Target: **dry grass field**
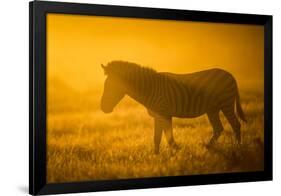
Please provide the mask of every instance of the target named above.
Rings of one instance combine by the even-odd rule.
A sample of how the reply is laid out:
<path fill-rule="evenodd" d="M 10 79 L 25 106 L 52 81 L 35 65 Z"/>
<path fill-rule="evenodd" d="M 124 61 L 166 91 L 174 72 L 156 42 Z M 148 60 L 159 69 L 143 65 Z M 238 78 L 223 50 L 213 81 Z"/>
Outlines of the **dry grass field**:
<path fill-rule="evenodd" d="M 224 117 L 222 117 L 223 123 L 225 129 L 218 141 L 213 148 L 207 150 L 206 146 L 212 134 L 212 129 L 206 116 L 192 119 L 173 119 L 173 124 L 175 140 L 180 146 L 180 150 L 176 151 L 169 148 L 163 136 L 159 155 L 153 155 L 153 121 L 144 107 L 127 97 L 119 104 L 111 114 L 104 114 L 99 108 L 99 97 L 91 96 L 91 91 L 86 95 L 69 95 L 69 99 L 64 99 L 49 100 L 49 103 L 56 102 L 55 108 L 51 103 L 48 107 L 47 150 L 47 183 L 113 179 L 123 179 L 144 177 L 188 175 L 263 170 L 263 132 L 263 93 L 240 91 L 242 106 L 247 117 L 248 123 L 242 122 L 242 142 L 240 146 L 235 145 L 235 140 L 232 130 Z M 81 97 L 88 97 L 82 100 Z"/>

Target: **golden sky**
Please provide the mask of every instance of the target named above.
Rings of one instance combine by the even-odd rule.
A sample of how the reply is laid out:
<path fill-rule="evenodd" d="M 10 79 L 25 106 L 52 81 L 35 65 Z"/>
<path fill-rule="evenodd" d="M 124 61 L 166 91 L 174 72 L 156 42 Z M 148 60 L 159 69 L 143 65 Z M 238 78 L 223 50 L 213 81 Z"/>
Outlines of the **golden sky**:
<path fill-rule="evenodd" d="M 255 85 L 255 87 L 262 88 L 263 78 L 263 49 L 264 45 L 263 41 L 264 31 L 263 26 L 255 25 L 248 25 L 181 21 L 146 19 L 122 18 L 110 17 L 90 16 L 59 14 L 47 14 L 47 79 L 58 78 L 74 88 L 81 91 L 98 88 L 102 88 L 105 77 L 100 66 L 101 63 L 106 63 L 113 60 L 122 60 L 129 61 L 154 68 L 158 71 L 163 71 L 179 73 L 187 73 L 217 67 L 227 70 L 233 74 L 240 85 Z"/>

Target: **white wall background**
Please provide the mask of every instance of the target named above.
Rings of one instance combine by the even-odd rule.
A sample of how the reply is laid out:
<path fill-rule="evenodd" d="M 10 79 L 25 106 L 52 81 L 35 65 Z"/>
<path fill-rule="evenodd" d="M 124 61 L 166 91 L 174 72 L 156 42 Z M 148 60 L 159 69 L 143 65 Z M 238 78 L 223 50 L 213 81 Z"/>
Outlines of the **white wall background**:
<path fill-rule="evenodd" d="M 28 68 L 28 0 L 4 0 L 0 2 L 0 188 L 0 195 L 6 196 L 11 195 L 27 195 L 28 189 Z M 270 14 L 274 15 L 274 58 L 273 62 L 274 66 L 274 121 L 273 125 L 274 131 L 274 178 L 273 182 L 241 183 L 222 185 L 212 185 L 170 188 L 153 189 L 122 191 L 93 193 L 79 194 L 82 195 L 91 195 L 108 196 L 112 195 L 127 196 L 134 194 L 135 196 L 160 194 L 169 195 L 229 195 L 227 196 L 249 194 L 257 196 L 271 194 L 277 195 L 281 190 L 281 157 L 280 153 L 281 143 L 281 119 L 278 118 L 281 116 L 281 93 L 280 89 L 281 81 L 281 36 L 281 10 L 278 0 L 233 0 L 229 1 L 221 0 L 162 0 L 117 0 L 71 0 L 74 2 L 82 2 L 102 4 L 109 4 L 137 6 L 168 8 L 198 10 L 245 13 L 262 14 Z"/>

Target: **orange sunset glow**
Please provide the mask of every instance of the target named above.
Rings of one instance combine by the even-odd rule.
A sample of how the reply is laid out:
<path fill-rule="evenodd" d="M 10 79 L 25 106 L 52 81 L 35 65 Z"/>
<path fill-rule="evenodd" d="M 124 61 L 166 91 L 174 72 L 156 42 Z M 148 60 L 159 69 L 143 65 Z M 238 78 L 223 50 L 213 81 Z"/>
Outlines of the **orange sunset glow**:
<path fill-rule="evenodd" d="M 189 175 L 236 172 L 259 171 L 263 170 L 264 164 L 263 160 L 264 110 L 263 106 L 264 70 L 264 29 L 262 25 L 252 25 L 166 20 L 126 18 L 61 14 L 49 14 L 47 16 L 47 183 L 53 183 L 98 180 L 140 178 L 147 177 Z M 149 116 L 145 107 L 126 95 L 110 114 L 106 114 L 101 111 L 101 101 L 106 77 L 100 64 L 106 65 L 113 60 L 119 60 L 131 62 L 154 69 L 158 72 L 189 73 L 215 68 L 219 68 L 231 73 L 237 82 L 239 88 L 241 105 L 247 118 L 247 122 L 241 121 L 241 146 L 237 148 L 231 127 L 224 116 L 219 113 L 224 129 L 213 150 L 207 149 L 206 145 L 212 136 L 212 129 L 206 115 L 195 118 L 173 118 L 174 137 L 180 147 L 176 152 L 170 149 L 165 139 L 162 141 L 159 155 L 153 155 L 153 119 Z"/>
<path fill-rule="evenodd" d="M 167 71 L 179 73 L 187 73 L 217 67 L 223 68 L 229 71 L 235 75 L 241 83 L 249 84 L 256 83 L 261 84 L 263 76 L 263 26 L 253 25 L 224 24 L 199 22 L 173 21 L 148 19 L 120 18 L 92 16 L 64 15 L 65 14 L 48 14 L 47 19 L 47 25 L 48 35 L 47 44 L 48 50 L 47 57 L 48 77 L 62 77 L 63 80 L 78 90 L 92 88 L 96 88 L 103 83 L 104 79 L 103 73 L 100 67 L 101 63 L 107 63 L 113 60 L 123 60 L 133 62 L 153 68 L 158 71 Z"/>

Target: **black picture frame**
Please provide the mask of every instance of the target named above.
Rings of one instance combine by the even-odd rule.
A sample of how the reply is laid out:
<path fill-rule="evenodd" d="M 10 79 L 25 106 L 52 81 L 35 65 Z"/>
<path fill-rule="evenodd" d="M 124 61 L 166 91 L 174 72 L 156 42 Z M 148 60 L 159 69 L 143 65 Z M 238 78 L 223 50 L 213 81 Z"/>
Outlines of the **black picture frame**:
<path fill-rule="evenodd" d="M 84 4 L 55 2 L 33 1 L 29 3 L 29 47 L 30 60 L 29 67 L 29 122 L 30 126 L 29 139 L 29 193 L 34 195 L 41 194 L 73 193 L 82 192 L 131 189 L 193 185 L 257 181 L 272 180 L 272 16 L 268 15 L 262 15 L 244 14 L 181 10 L 150 8 L 117 6 Z M 264 125 L 265 129 L 264 138 L 264 171 L 252 172 L 229 173 L 183 176 L 157 177 L 149 178 L 118 180 L 94 181 L 69 183 L 47 184 L 46 181 L 46 13 L 55 13 L 104 16 L 125 17 L 159 19 L 190 21 L 201 21 L 221 23 L 254 24 L 264 25 L 264 110 Z"/>

